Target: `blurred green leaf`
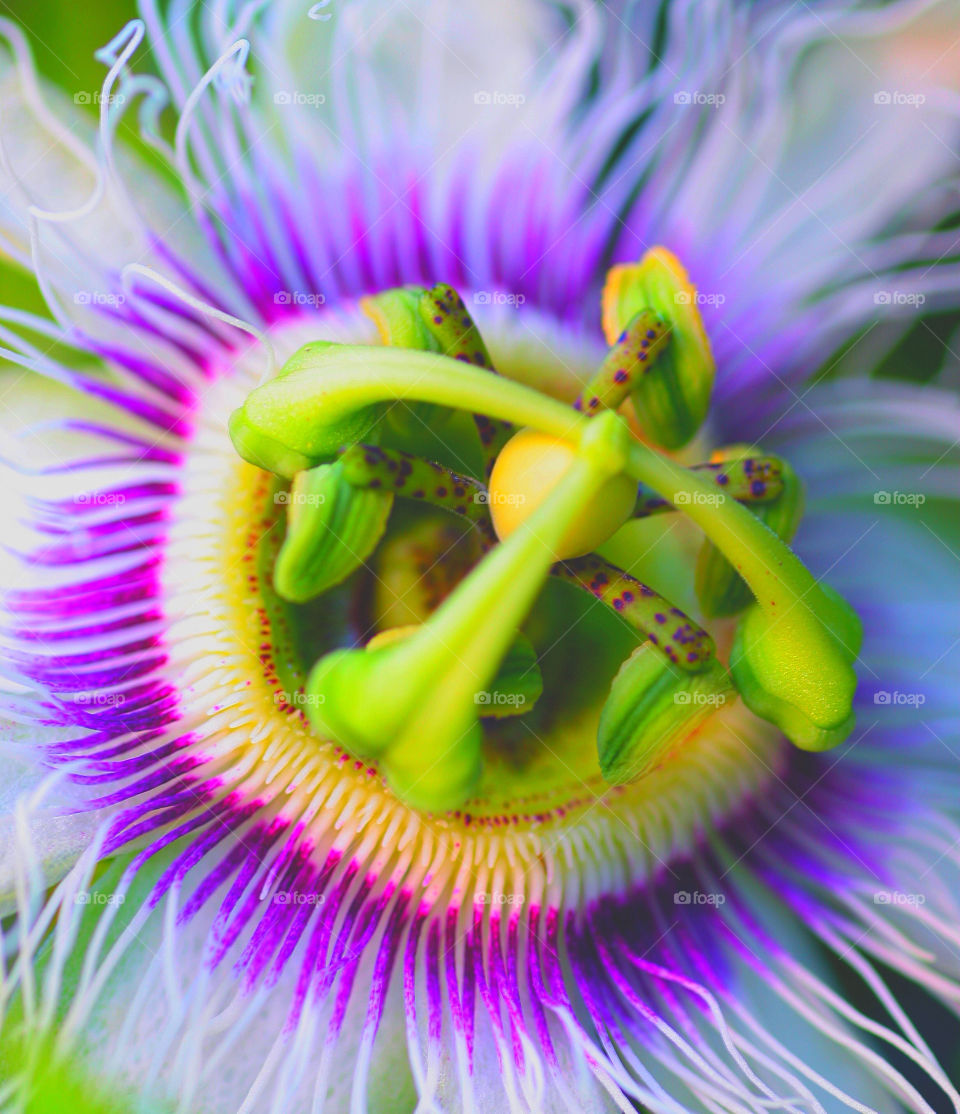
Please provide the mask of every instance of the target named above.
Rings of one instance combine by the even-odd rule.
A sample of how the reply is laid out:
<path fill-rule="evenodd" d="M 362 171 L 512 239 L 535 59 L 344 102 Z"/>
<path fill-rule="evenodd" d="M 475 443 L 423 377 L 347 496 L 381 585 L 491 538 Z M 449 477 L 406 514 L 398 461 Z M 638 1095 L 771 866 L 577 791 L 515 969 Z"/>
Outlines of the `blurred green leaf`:
<path fill-rule="evenodd" d="M 37 66 L 41 73 L 70 93 L 99 91 L 106 71 L 102 63 L 95 60 L 94 52 L 107 43 L 136 12 L 136 0 L 99 0 L 94 4 L 84 4 L 81 19 L 75 0 L 6 0 L 3 13 L 19 24 L 30 41 Z"/>

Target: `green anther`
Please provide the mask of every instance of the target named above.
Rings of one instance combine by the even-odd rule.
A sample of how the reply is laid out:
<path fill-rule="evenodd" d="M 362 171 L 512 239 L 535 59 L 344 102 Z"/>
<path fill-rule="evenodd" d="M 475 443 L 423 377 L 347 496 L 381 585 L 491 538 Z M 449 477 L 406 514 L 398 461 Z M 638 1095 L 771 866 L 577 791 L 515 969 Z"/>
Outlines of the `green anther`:
<path fill-rule="evenodd" d="M 298 471 L 332 458 L 342 446 L 369 440 L 369 434 L 383 416 L 390 403 L 400 400 L 433 402 L 450 409 L 461 409 L 530 426 L 559 437 L 576 440 L 585 419 L 566 405 L 521 384 L 463 362 L 429 352 L 378 346 L 353 346 L 312 343 L 301 348 L 284 367 L 280 375 L 255 389 L 230 419 L 230 433 L 239 454 L 252 463 L 291 479 Z"/>
<path fill-rule="evenodd" d="M 413 806 L 435 811 L 457 807 L 470 795 L 480 775 L 483 733 L 479 723 L 476 693 L 487 691 L 553 564 L 553 553 L 577 516 L 581 515 L 625 458 L 624 426 L 612 412 L 587 423 L 575 462 L 543 505 L 504 542 L 491 551 L 415 634 L 399 642 L 369 651 L 339 651 L 320 660 L 308 680 L 307 693 L 318 698 L 308 708 L 315 730 L 337 740 L 355 754 L 379 757 L 387 780 L 397 794 Z"/>
<path fill-rule="evenodd" d="M 494 537 L 487 507 L 487 490 L 475 480 L 461 475 L 436 463 L 424 460 L 398 450 L 385 449 L 377 445 L 358 444 L 344 451 L 340 459 L 345 480 L 356 487 L 374 490 L 392 491 L 396 495 L 440 508 L 476 523 L 490 540 Z"/>
<path fill-rule="evenodd" d="M 715 648 L 710 635 L 683 612 L 646 585 L 596 555 L 591 555 L 560 563 L 554 569 L 555 575 L 585 589 L 648 638 L 658 653 L 685 672 L 695 672 L 705 670 L 715 657 Z"/>
<path fill-rule="evenodd" d="M 690 470 L 712 479 L 716 485 L 716 494 L 748 504 L 768 505 L 779 498 L 784 489 L 784 464 L 778 457 L 757 455 L 743 459 L 694 465 Z M 653 514 L 675 511 L 674 503 L 651 490 L 640 485 L 633 517 L 647 517 Z M 678 496 L 677 505 L 682 509 L 684 500 Z"/>
<path fill-rule="evenodd" d="M 384 398 L 366 405 L 341 407 L 337 411 L 324 406 L 321 390 L 315 391 L 312 398 L 305 398 L 302 392 L 304 378 L 315 365 L 325 366 L 331 358 L 338 366 L 355 365 L 364 353 L 375 349 L 318 341 L 303 345 L 286 363 L 276 377 L 255 389 L 229 419 L 229 433 L 237 453 L 250 463 L 291 480 L 299 473 L 331 459 L 341 446 L 369 438 L 385 412 Z"/>
<path fill-rule="evenodd" d="M 604 409 L 618 409 L 632 391 L 636 389 L 641 379 L 650 372 L 669 342 L 669 337 L 663 320 L 650 310 L 643 310 L 633 316 L 608 353 L 600 367 L 584 388 L 574 404 L 574 408 L 590 416 Z"/>
<path fill-rule="evenodd" d="M 757 451 L 748 446 L 735 446 L 721 451 L 726 460 L 713 466 L 732 472 L 748 465 L 755 471 L 758 464 L 764 461 L 775 461 L 778 472 L 775 482 L 763 481 L 764 498 L 757 500 L 747 500 L 752 511 L 786 542 L 791 542 L 802 518 L 804 502 L 803 484 L 788 462 L 774 458 L 749 455 Z M 704 614 L 709 617 L 725 617 L 739 613 L 752 602 L 753 596 L 743 579 L 711 542 L 705 540 L 699 553 L 695 576 L 696 592 Z M 733 498 L 740 497 L 731 491 Z"/>
<path fill-rule="evenodd" d="M 715 371 L 714 361 L 698 308 L 698 295 L 680 262 L 666 249 L 658 247 L 646 253 L 640 263 L 617 266 L 610 270 L 603 296 L 604 331 L 612 345 L 628 323 L 641 311 L 651 311 L 665 322 L 669 341 L 650 374 L 640 377 L 631 395 L 638 422 L 647 440 L 670 450 L 682 447 L 697 433 L 708 413 Z"/>
<path fill-rule="evenodd" d="M 836 746 L 847 737 L 855 725 L 851 707 L 857 680 L 851 666 L 861 646 L 862 628 L 855 611 L 835 592 L 825 585 L 818 588 L 827 605 L 821 612 L 822 625 L 816 639 L 809 635 L 805 601 L 796 602 L 793 609 L 776 619 L 756 604 L 748 609 L 740 622 L 731 652 L 730 667 L 738 691 L 751 711 L 779 727 L 795 745 L 806 750 L 821 751 Z M 817 668 L 810 669 L 809 655 L 818 655 Z"/>
<path fill-rule="evenodd" d="M 458 360 L 494 371 L 493 363 L 480 333 L 461 297 L 451 285 L 441 283 L 422 293 L 419 300 L 419 312 L 422 323 L 434 339 L 437 349 L 443 354 Z M 489 475 L 499 451 L 516 430 L 510 421 L 493 419 L 482 413 L 475 413 L 474 418 L 485 456 L 485 477 Z"/>
<path fill-rule="evenodd" d="M 647 643 L 638 648 L 622 666 L 615 677 L 601 714 L 597 737 L 599 765 L 605 780 L 612 784 L 624 784 L 639 779 L 667 760 L 674 749 L 684 743 L 700 724 L 736 695 L 723 666 L 714 658 L 702 672 L 692 673 L 676 669 Z"/>
<path fill-rule="evenodd" d="M 292 602 L 305 602 L 340 583 L 366 561 L 384 533 L 393 501 L 393 493 L 388 490 L 356 487 L 347 480 L 343 461 L 297 473 L 288 495 L 287 533 L 274 567 L 273 584 L 279 596 Z"/>
<path fill-rule="evenodd" d="M 716 501 L 714 483 L 637 443 L 630 446 L 629 474 L 678 505 L 680 493 L 687 496 L 680 509 L 696 523 L 746 581 L 758 603 L 744 618 L 730 666 L 736 683 L 750 709 L 778 724 L 799 747 L 824 746 L 839 743 L 852 727 L 852 703 L 857 681 L 852 665 L 859 651 L 859 622 L 850 608 L 834 593 L 818 583 L 791 550 L 771 529 L 735 500 Z"/>

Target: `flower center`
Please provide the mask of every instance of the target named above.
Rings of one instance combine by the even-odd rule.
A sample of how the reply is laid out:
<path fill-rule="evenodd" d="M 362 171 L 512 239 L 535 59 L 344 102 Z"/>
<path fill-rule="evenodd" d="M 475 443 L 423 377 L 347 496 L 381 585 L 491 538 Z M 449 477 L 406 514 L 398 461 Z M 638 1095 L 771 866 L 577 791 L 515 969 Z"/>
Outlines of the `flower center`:
<path fill-rule="evenodd" d="M 253 349 L 222 375 L 205 400 L 184 480 L 181 518 L 174 524 L 165 575 L 173 617 L 169 642 L 193 663 L 190 694 L 199 714 L 228 723 L 231 734 L 247 735 L 252 767 L 246 783 L 250 799 L 263 799 L 278 771 L 296 767 L 298 785 L 315 787 L 326 779 L 339 783 L 339 797 L 362 800 L 377 810 L 405 809 L 385 786 L 376 762 L 358 761 L 336 741 L 320 739 L 309 725 L 306 683 L 313 662 L 334 648 L 362 644 L 382 631 L 421 621 L 442 602 L 471 565 L 470 529 L 451 517 L 416 507 L 389 526 L 369 565 L 315 601 L 294 605 L 280 599 L 272 587 L 272 572 L 283 538 L 288 486 L 237 457 L 229 443 L 225 420 L 260 377 L 262 354 Z M 614 611 L 558 579 L 550 579 L 525 628 L 537 651 L 544 693 L 526 716 L 483 717 L 485 768 L 471 799 L 433 824 L 460 840 L 481 832 L 512 831 L 539 842 L 552 831 L 582 834 L 584 856 L 601 833 L 614 842 L 628 834 L 665 851 L 666 817 L 678 832 L 693 832 L 719 810 L 728 812 L 783 765 L 783 747 L 777 733 L 751 716 L 738 701 L 713 705 L 711 717 L 694 729 L 661 766 L 631 784 L 609 785 L 597 767 L 596 730 L 613 676 L 642 639 Z M 573 402 L 603 347 L 528 310 L 492 314 L 484 329 L 502 374 Z M 634 553 L 633 573 L 658 581 L 683 600 L 677 568 L 691 569 L 699 540 L 688 523 L 661 516 L 632 522 L 614 542 L 618 561 Z M 317 336 L 375 344 L 370 324 L 357 307 L 341 307 L 302 325 L 279 329 L 272 339 L 282 354 Z"/>
<path fill-rule="evenodd" d="M 255 445 L 245 394 L 256 384 L 257 351 L 240 359 L 211 394 L 188 473 L 184 518 L 174 532 L 168 573 L 184 606 L 180 627 L 189 630 L 191 591 L 216 601 L 220 658 L 236 685 L 208 684 L 212 715 L 231 715 L 237 730 L 251 730 L 251 795 L 269 793 L 267 769 L 294 769 L 296 792 L 334 776 L 341 796 L 432 811 L 445 831 L 511 828 L 538 840 L 548 828 L 626 830 L 647 842 L 666 815 L 689 835 L 760 785 L 783 761 L 780 733 L 745 709 L 723 668 L 740 634 L 732 617 L 751 599 L 744 583 L 690 520 L 674 513 L 663 495 L 627 477 L 634 441 L 615 411 L 650 345 L 660 344 L 664 331 L 636 313 L 605 360 L 601 346 L 525 309 L 497 307 L 477 313 L 491 350 L 472 348 L 474 364 L 497 366 L 496 391 L 508 397 L 514 383 L 536 390 L 512 395 L 529 425 L 540 417 L 530 396 L 554 400 L 587 429 L 578 442 L 544 432 L 554 456 L 559 442 L 570 459 L 517 469 L 511 451 L 527 462 L 544 448 L 531 433 L 510 437 L 500 402 L 473 427 L 465 403 L 478 380 L 458 384 L 444 362 L 438 397 L 404 397 L 372 437 L 365 415 L 343 409 L 333 417 L 338 448 L 313 462 L 317 436 L 290 443 L 273 434 Z M 732 498 L 759 507 L 771 492 L 769 521 L 784 536 L 797 518 L 779 461 L 732 448 L 701 467 L 686 494 L 699 505 Z M 370 327 L 368 307 L 345 306 L 275 332 L 281 356 L 318 339 L 347 347 L 320 351 L 355 360 L 351 390 L 381 350 Z M 285 460 L 272 473 L 228 452 L 224 418 L 231 409 L 233 442 L 250 458 L 262 445 Z M 635 420 L 645 434 L 658 405 L 666 441 L 680 438 L 649 391 L 634 402 Z M 679 422 L 691 425 L 681 349 L 669 374 L 681 373 Z M 526 500 L 542 505 L 506 528 L 496 509 L 518 510 Z M 329 420 L 337 380 L 324 368 L 323 422 Z M 292 384 L 303 348 L 274 383 Z M 615 487 L 621 504 L 625 482 L 633 505 L 610 512 Z M 694 617 L 697 613 L 719 616 L 708 636 Z M 678 461 L 698 460 L 704 435 Z M 311 403 L 300 384 L 296 408 Z"/>

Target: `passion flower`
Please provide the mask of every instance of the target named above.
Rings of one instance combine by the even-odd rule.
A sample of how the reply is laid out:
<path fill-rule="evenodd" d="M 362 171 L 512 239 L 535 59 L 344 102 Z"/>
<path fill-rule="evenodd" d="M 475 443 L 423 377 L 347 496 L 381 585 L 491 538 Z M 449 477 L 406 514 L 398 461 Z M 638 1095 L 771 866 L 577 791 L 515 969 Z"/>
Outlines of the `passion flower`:
<path fill-rule="evenodd" d="M 165 15 L 149 1 L 101 56 L 108 69 L 92 148 L 84 121 L 45 107 L 16 29 L 0 90 L 3 249 L 37 280 L 48 311 L 4 308 L 3 447 L 3 825 L 0 1107 L 273 1114 L 499 1111 L 918 1111 L 960 1106 L 955 1080 L 923 1028 L 915 987 L 954 1013 L 958 1004 L 955 647 L 956 410 L 946 393 L 869 377 L 867 355 L 900 338 L 905 292 L 954 306 L 955 101 L 931 91 L 924 105 L 877 102 L 877 89 L 900 89 L 911 57 L 887 31 L 915 15 L 912 4 L 790 9 L 777 4 L 645 5 L 313 5 L 175 3 Z M 529 488 L 490 473 L 522 430 L 564 445 L 565 467 Z M 162 174 L 114 143 L 131 111 Z M 530 513 L 500 540 L 493 515 L 523 493 Z M 610 516 L 603 493 L 628 477 L 632 505 Z M 150 44 L 151 72 L 132 70 Z"/>

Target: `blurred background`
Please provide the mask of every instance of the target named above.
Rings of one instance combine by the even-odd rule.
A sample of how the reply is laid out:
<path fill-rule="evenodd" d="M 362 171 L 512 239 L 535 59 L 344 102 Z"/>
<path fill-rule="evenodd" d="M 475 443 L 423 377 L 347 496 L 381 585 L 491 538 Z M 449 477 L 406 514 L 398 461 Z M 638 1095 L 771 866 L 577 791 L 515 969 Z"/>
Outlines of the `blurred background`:
<path fill-rule="evenodd" d="M 32 45 L 36 64 L 41 74 L 73 97 L 80 90 L 100 89 L 106 69 L 94 56 L 137 12 L 136 0 L 97 0 L 83 4 L 81 18 L 76 0 L 6 0 L 0 7 L 0 14 L 19 23 Z M 872 352 L 876 375 L 924 382 L 936 379 L 942 385 L 960 389 L 960 314 L 928 314 L 885 352 Z M 954 42 L 955 22 L 960 0 L 947 0 L 932 4 L 929 14 L 899 39 L 895 58 L 906 72 L 917 67 L 941 83 L 960 90 L 960 41 Z M 32 281 L 12 271 L 0 254 L 0 300 L 40 310 L 36 292 L 23 288 Z M 123 118 L 119 131 L 128 141 L 137 144 L 137 135 L 128 117 Z M 841 352 L 828 362 L 839 375 L 849 370 Z M 151 69 L 146 52 L 134 57 L 134 68 L 144 71 Z M 93 118 L 97 112 L 97 106 L 91 102 L 83 107 Z M 864 351 L 855 340 L 848 347 Z M 960 226 L 960 213 L 954 223 Z"/>
<path fill-rule="evenodd" d="M 106 68 L 94 58 L 94 52 L 107 43 L 128 20 L 136 15 L 136 0 L 99 0 L 79 6 L 74 0 L 9 0 L 0 6 L 0 14 L 18 23 L 31 43 L 36 65 L 41 74 L 72 96 L 78 90 L 98 89 L 102 83 Z M 32 280 L 6 262 L 0 252 L 0 302 L 40 310 L 43 304 Z M 88 112 L 95 114 L 97 106 L 90 106 Z"/>

